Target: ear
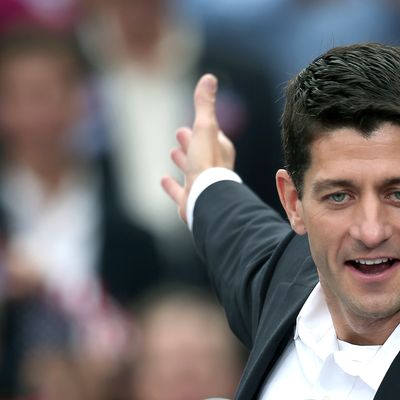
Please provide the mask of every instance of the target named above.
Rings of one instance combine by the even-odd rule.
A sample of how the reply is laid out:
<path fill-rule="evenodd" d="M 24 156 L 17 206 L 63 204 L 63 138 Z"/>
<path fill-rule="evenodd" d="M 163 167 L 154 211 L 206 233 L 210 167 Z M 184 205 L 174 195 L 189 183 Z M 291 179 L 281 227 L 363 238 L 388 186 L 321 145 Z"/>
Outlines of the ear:
<path fill-rule="evenodd" d="M 302 235 L 306 233 L 306 227 L 304 223 L 303 210 L 302 203 L 299 198 L 298 193 L 292 180 L 288 173 L 285 169 L 279 169 L 276 175 L 276 184 L 280 200 L 283 207 L 284 208 L 292 228 L 297 234 Z"/>

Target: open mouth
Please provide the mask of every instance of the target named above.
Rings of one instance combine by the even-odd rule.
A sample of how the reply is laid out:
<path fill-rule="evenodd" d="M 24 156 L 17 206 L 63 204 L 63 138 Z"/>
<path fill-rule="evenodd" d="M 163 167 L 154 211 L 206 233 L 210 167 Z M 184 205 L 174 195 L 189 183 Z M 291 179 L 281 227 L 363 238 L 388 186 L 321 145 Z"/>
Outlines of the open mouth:
<path fill-rule="evenodd" d="M 346 264 L 354 268 L 364 274 L 379 274 L 389 269 L 396 263 L 400 260 L 399 259 L 386 257 L 388 258 L 363 259 L 356 259 L 347 261 Z"/>

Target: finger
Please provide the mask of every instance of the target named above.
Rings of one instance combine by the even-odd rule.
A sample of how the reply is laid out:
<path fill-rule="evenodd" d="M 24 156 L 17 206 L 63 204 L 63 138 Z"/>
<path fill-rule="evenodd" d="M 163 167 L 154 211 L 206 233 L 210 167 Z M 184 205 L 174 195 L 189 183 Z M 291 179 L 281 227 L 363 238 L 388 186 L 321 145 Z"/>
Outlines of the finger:
<path fill-rule="evenodd" d="M 186 154 L 193 134 L 191 129 L 186 127 L 182 127 L 177 130 L 176 136 L 178 141 L 181 146 L 183 150 Z"/>
<path fill-rule="evenodd" d="M 221 131 L 219 131 L 218 136 L 218 140 L 221 146 L 222 153 L 224 164 L 225 167 L 229 169 L 234 169 L 235 158 L 235 154 L 236 154 L 234 146 L 230 139 Z"/>
<path fill-rule="evenodd" d="M 169 176 L 166 176 L 161 179 L 161 184 L 164 190 L 173 201 L 180 207 L 182 202 L 183 204 L 185 194 L 185 190 L 183 186 L 178 183 L 175 179 Z"/>
<path fill-rule="evenodd" d="M 215 130 L 218 126 L 215 108 L 217 88 L 217 79 L 212 74 L 205 74 L 199 81 L 196 87 L 194 95 L 195 111 L 195 120 L 194 122 L 195 132 L 202 131 L 216 134 Z"/>
<path fill-rule="evenodd" d="M 184 187 L 179 184 L 176 180 L 168 176 L 162 177 L 161 184 L 165 191 L 178 206 L 178 211 L 181 219 L 187 224 L 186 211 L 186 206 L 185 197 L 186 195 Z"/>
<path fill-rule="evenodd" d="M 184 173 L 186 172 L 187 168 L 187 156 L 181 148 L 176 148 L 171 151 L 171 158 L 176 166 Z"/>

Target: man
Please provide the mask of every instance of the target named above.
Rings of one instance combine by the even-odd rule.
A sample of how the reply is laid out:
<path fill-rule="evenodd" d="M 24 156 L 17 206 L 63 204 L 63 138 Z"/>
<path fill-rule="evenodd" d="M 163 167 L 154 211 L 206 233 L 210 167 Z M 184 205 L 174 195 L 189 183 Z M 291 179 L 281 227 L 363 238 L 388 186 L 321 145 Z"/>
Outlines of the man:
<path fill-rule="evenodd" d="M 200 80 L 195 93 L 196 116 L 193 129 L 181 128 L 177 135 L 180 147 L 172 151 L 172 158 L 185 174 L 184 188 L 170 177 L 163 178 L 163 187 L 179 206 L 181 216 L 188 219 L 198 250 L 207 263 L 215 288 L 226 309 L 232 329 L 252 351 L 236 395 L 236 399 L 396 399 L 400 390 L 398 375 L 400 369 L 400 290 L 400 157 L 400 49 L 388 46 L 369 44 L 335 48 L 319 57 L 289 83 L 286 94 L 286 104 L 282 122 L 284 148 L 287 168 L 278 171 L 276 177 L 277 189 L 292 229 L 248 190 L 233 173 L 233 148 L 219 130 L 214 111 L 216 79 L 208 75 Z"/>
<path fill-rule="evenodd" d="M 153 238 L 145 231 L 127 218 L 113 190 L 112 171 L 106 159 L 89 158 L 84 151 L 76 146 L 88 131 L 78 129 L 78 122 L 85 118 L 87 86 L 87 75 L 72 37 L 34 25 L 14 26 L 0 37 L 0 214 L 4 216 L 3 232 L 4 264 L 0 269 L 4 312 L 0 329 L 2 356 L 0 360 L 0 399 L 19 394 L 28 386 L 30 394 L 49 390 L 57 386 L 69 367 L 64 357 L 85 365 L 85 380 L 95 376 L 95 367 L 113 364 L 99 363 L 97 358 L 110 354 L 117 361 L 114 344 L 121 343 L 124 322 L 113 299 L 126 306 L 158 281 L 161 271 Z M 72 378 L 66 376 L 65 385 L 69 386 Z M 53 358 L 58 359 L 57 368 L 53 368 Z M 66 388 L 64 396 L 73 398 Z M 115 372 L 112 367 L 107 370 L 108 375 Z M 33 378 L 20 371 L 32 372 Z M 45 374 L 45 370 L 59 373 Z"/>
<path fill-rule="evenodd" d="M 272 183 L 276 169 L 281 165 L 281 152 L 275 152 L 274 157 L 264 157 L 262 150 L 269 145 L 278 149 L 280 142 L 278 129 L 276 108 L 266 81 L 264 71 L 259 71 L 257 63 L 238 62 L 236 48 L 234 64 L 227 55 L 221 56 L 221 49 L 217 50 L 204 41 L 203 31 L 176 10 L 177 2 L 168 0 L 103 0 L 92 5 L 91 11 L 86 14 L 84 28 L 79 30 L 86 51 L 96 65 L 99 73 L 96 80 L 96 87 L 99 91 L 101 107 L 98 111 L 108 127 L 108 137 L 111 160 L 116 172 L 116 188 L 126 209 L 131 216 L 152 232 L 161 251 L 164 267 L 169 279 L 177 279 L 200 284 L 208 283 L 206 274 L 195 253 L 189 236 L 173 211 L 175 207 L 163 193 L 158 182 L 162 173 L 176 174 L 177 170 L 165 155 L 174 144 L 174 136 L 167 134 L 180 125 L 189 123 L 193 115 L 191 104 L 191 90 L 201 71 L 211 71 L 219 77 L 219 93 L 218 112 L 220 127 L 230 134 L 237 150 L 236 170 L 253 190 L 270 204 L 280 208 L 280 202 L 273 185 L 264 185 L 262 177 Z M 261 166 L 254 162 L 255 158 Z"/>
<path fill-rule="evenodd" d="M 198 400 L 217 395 L 225 398 L 232 398 L 243 369 L 247 354 L 229 329 L 222 309 L 208 293 L 190 286 L 161 286 L 142 300 L 135 309 L 136 325 L 139 334 L 134 339 L 135 343 L 132 361 L 133 366 L 131 378 L 131 399 L 140 400 Z"/>

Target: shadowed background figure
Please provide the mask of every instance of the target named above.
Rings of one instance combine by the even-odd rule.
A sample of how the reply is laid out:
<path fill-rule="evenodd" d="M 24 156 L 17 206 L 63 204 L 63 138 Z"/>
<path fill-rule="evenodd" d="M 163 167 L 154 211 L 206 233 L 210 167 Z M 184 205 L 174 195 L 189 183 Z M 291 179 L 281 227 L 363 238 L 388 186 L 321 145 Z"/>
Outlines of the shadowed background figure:
<path fill-rule="evenodd" d="M 135 314 L 138 318 L 139 338 L 134 358 L 131 400 L 198 400 L 217 395 L 232 398 L 244 365 L 247 353 L 229 330 L 223 311 L 210 294 L 188 287 L 166 287 L 145 299 Z"/>

